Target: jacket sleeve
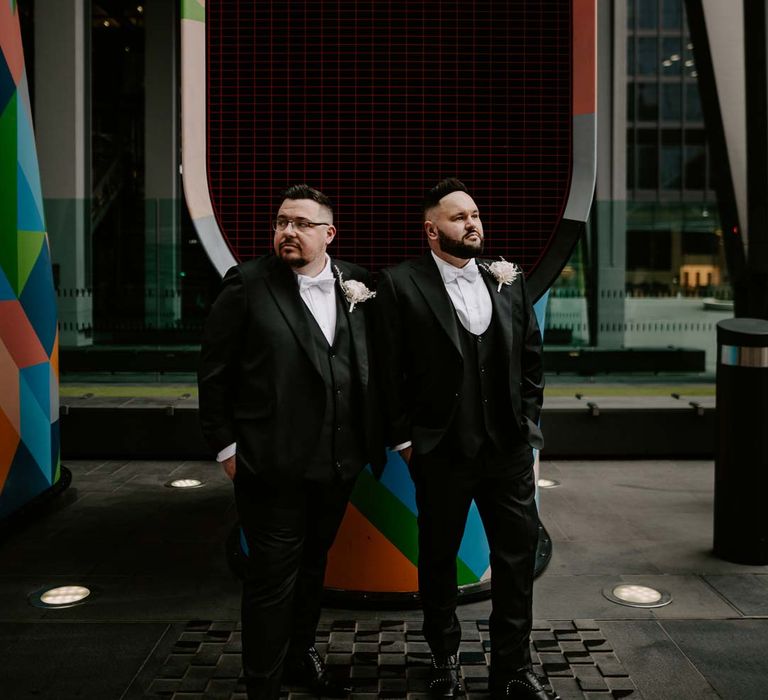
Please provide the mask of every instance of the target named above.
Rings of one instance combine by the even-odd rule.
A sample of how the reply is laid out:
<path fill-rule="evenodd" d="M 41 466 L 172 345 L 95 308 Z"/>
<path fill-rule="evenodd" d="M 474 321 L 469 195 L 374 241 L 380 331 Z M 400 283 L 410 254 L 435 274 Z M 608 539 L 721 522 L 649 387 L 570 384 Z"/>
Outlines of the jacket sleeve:
<path fill-rule="evenodd" d="M 523 414 L 534 426 L 538 426 L 543 402 L 544 380 L 542 361 L 542 338 L 535 313 L 524 282 L 522 286 L 526 325 L 522 347 L 521 368 L 521 394 Z"/>
<path fill-rule="evenodd" d="M 201 356 L 198 370 L 199 412 L 203 436 L 216 453 L 236 441 L 234 429 L 232 407 L 238 371 L 238 359 L 244 343 L 247 314 L 247 301 L 245 285 L 240 269 L 234 266 L 224 277 L 221 290 L 213 305 L 205 326 L 201 347 Z"/>
<path fill-rule="evenodd" d="M 406 442 L 411 439 L 411 423 L 407 409 L 406 376 L 403 347 L 403 324 L 396 291 L 392 278 L 388 271 L 384 270 L 380 274 L 375 302 L 375 339 L 377 348 L 379 389 L 382 397 L 386 441 L 391 446 Z"/>

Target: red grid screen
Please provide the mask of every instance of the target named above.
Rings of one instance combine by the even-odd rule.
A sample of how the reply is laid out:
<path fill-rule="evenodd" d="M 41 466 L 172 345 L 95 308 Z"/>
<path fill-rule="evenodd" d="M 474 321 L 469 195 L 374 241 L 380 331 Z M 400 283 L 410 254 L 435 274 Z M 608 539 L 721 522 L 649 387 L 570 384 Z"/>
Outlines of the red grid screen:
<path fill-rule="evenodd" d="M 464 180 L 480 209 L 486 232 L 486 254 L 516 261 L 529 273 L 542 255 L 560 220 L 567 193 L 571 161 L 571 0 L 492 2 L 457 0 L 381 2 L 207 0 L 206 5 L 207 55 L 207 153 L 210 190 L 217 221 L 236 257 L 242 261 L 271 250 L 271 222 L 283 188 L 302 181 L 327 193 L 334 202 L 338 235 L 329 252 L 375 270 L 426 250 L 419 205 L 424 192 L 445 176 L 456 176 Z"/>

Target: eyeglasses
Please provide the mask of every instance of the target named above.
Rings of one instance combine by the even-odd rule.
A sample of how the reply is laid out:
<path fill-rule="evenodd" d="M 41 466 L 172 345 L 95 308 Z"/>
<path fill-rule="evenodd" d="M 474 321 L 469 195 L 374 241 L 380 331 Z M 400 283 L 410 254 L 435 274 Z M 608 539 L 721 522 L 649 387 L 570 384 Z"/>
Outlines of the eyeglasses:
<path fill-rule="evenodd" d="M 276 231 L 283 231 L 287 229 L 290 223 L 292 225 L 294 230 L 302 233 L 306 233 L 318 226 L 330 226 L 330 223 L 322 222 L 314 222 L 303 218 L 291 219 L 284 217 L 277 217 L 273 225 L 273 229 Z"/>

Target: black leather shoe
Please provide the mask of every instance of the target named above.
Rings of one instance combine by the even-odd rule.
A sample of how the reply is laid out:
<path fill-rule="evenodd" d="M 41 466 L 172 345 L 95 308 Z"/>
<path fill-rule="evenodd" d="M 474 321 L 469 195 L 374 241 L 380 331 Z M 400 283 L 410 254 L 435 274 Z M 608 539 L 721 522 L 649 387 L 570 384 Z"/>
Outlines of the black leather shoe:
<path fill-rule="evenodd" d="M 428 688 L 431 695 L 436 698 L 453 698 L 463 693 L 463 689 L 458 674 L 458 663 L 456 655 L 450 655 L 444 656 L 436 655 L 432 655 L 432 661 Z"/>
<path fill-rule="evenodd" d="M 283 675 L 283 681 L 290 685 L 299 685 L 307 688 L 316 695 L 326 697 L 343 698 L 348 696 L 352 690 L 350 686 L 332 678 L 314 646 L 310 648 L 302 656 L 287 662 Z"/>
<path fill-rule="evenodd" d="M 512 674 L 505 676 L 502 682 L 492 689 L 491 695 L 493 700 L 560 700 L 559 696 L 550 689 L 545 683 L 545 679 L 535 674 L 529 666 L 518 670 Z"/>

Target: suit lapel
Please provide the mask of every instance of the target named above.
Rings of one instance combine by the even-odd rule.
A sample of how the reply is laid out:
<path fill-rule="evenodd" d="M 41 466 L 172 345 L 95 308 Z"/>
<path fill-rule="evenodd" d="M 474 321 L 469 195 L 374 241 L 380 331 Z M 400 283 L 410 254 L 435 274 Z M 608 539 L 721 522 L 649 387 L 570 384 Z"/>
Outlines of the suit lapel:
<path fill-rule="evenodd" d="M 428 305 L 460 354 L 461 354 L 461 346 L 458 331 L 455 311 L 447 292 L 441 275 L 430 253 L 420 259 L 411 274 L 413 280 L 419 290 L 424 297 Z"/>
<path fill-rule="evenodd" d="M 340 270 L 345 280 L 351 279 L 348 269 L 342 262 L 331 259 L 333 273 L 337 280 L 336 289 L 337 299 L 341 301 L 339 305 L 343 311 L 337 311 L 337 328 L 341 320 L 340 313 L 345 314 L 348 324 L 355 353 L 355 360 L 357 364 L 361 384 L 364 388 L 368 385 L 369 367 L 365 314 L 359 304 L 355 306 L 355 311 L 349 312 L 349 304 L 338 281 L 338 273 L 336 269 Z"/>
<path fill-rule="evenodd" d="M 275 258 L 273 270 L 266 277 L 267 285 L 275 301 L 286 321 L 296 337 L 298 345 L 306 352 L 310 360 L 320 374 L 322 374 L 322 369 L 313 338 L 309 320 L 299 293 L 296 277 L 291 268 Z"/>
<path fill-rule="evenodd" d="M 514 332 L 515 328 L 522 329 L 522 309 L 520 304 L 514 301 L 519 298 L 519 282 L 514 282 L 510 285 L 502 285 L 501 290 L 498 290 L 498 283 L 491 273 L 484 267 L 486 263 L 477 260 L 481 275 L 489 291 L 495 316 L 498 320 L 498 326 L 501 330 L 503 340 L 512 358 L 515 356 L 515 346 L 518 339 Z"/>

